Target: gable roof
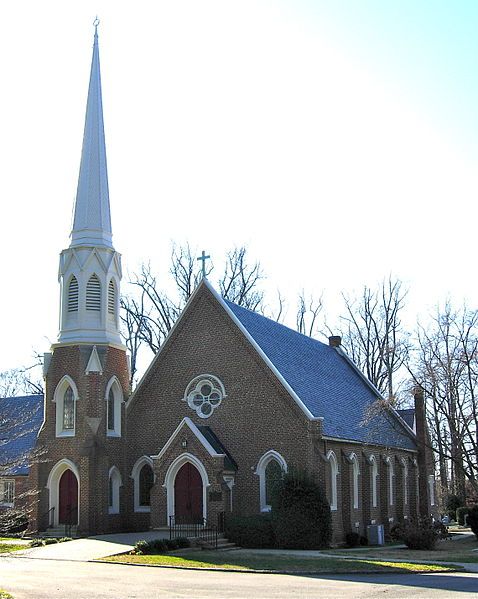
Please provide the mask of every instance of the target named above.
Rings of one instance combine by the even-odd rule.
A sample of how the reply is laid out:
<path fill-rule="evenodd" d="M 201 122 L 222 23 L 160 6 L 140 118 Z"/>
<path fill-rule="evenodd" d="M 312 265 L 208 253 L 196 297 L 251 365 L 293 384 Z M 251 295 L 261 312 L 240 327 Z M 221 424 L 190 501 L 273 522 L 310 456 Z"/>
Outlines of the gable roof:
<path fill-rule="evenodd" d="M 335 348 L 297 332 L 281 324 L 226 300 L 220 300 L 240 323 L 315 418 L 323 417 L 323 434 L 332 438 L 410 449 L 417 449 L 412 434 L 392 410 L 387 411 L 374 409 L 377 399 L 383 399 L 379 393 L 351 362 L 340 348 Z"/>
<path fill-rule="evenodd" d="M 413 408 L 408 408 L 406 409 L 401 409 L 397 410 L 397 411 L 400 416 L 413 431 L 415 431 L 415 409 Z"/>
<path fill-rule="evenodd" d="M 274 321 L 222 298 L 207 280 L 203 279 L 195 290 L 128 401 L 126 409 L 130 409 L 140 388 L 146 383 L 161 354 L 170 341 L 180 323 L 186 315 L 196 296 L 206 290 L 214 297 L 258 353 L 307 418 L 311 420 L 323 420 L 323 436 L 341 440 L 379 445 L 417 450 L 414 433 L 393 409 L 377 409 L 377 400 L 383 400 L 381 394 L 359 370 L 341 348 L 334 348 L 302 334 Z"/>
<path fill-rule="evenodd" d="M 0 398 L 0 474 L 9 476 L 18 475 L 25 475 L 29 473 L 29 456 L 35 445 L 38 433 L 43 421 L 43 394 L 18 397 Z"/>

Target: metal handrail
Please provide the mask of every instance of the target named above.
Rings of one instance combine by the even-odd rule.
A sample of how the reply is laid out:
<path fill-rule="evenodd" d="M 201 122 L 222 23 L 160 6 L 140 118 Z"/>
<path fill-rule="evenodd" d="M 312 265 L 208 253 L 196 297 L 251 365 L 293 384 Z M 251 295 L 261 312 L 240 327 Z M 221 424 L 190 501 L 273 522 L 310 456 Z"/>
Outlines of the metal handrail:
<path fill-rule="evenodd" d="M 218 539 L 218 529 L 216 525 L 208 524 L 207 520 L 203 517 L 175 516 L 174 515 L 169 517 L 169 532 L 170 539 L 181 537 L 191 537 L 199 539 L 206 542 L 215 549 L 217 549 Z"/>
<path fill-rule="evenodd" d="M 74 525 L 71 521 L 71 516 L 74 511 L 77 511 L 77 506 L 70 506 L 66 513 L 66 518 L 67 522 L 64 524 L 65 528 L 65 537 L 70 537 L 71 535 L 72 526 Z M 74 524 L 77 525 L 77 522 Z"/>
<path fill-rule="evenodd" d="M 42 514 L 39 520 L 40 520 L 41 523 L 47 515 L 48 518 L 48 523 L 47 528 L 53 526 L 54 522 L 54 515 L 55 507 L 51 507 L 49 510 Z"/>

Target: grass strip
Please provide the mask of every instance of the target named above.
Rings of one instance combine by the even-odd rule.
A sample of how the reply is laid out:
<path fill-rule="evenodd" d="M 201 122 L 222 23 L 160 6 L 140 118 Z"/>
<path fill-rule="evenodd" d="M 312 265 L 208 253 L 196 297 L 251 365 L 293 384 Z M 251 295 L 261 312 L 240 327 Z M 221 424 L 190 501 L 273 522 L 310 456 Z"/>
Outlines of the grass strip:
<path fill-rule="evenodd" d="M 254 555 L 240 554 L 233 555 L 231 551 L 226 554 L 206 551 L 199 553 L 186 553 L 180 556 L 164 555 L 134 555 L 124 554 L 105 558 L 101 561 L 159 566 L 171 566 L 189 568 L 215 568 L 229 570 L 309 572 L 431 572 L 455 570 L 455 567 L 441 564 L 427 564 L 405 563 L 389 561 L 383 562 L 369 559 L 309 558 L 289 556 Z"/>
<path fill-rule="evenodd" d="M 23 544 L 18 544 L 4 543 L 0 542 L 0 553 L 4 553 L 11 552 L 23 549 L 27 547 Z"/>

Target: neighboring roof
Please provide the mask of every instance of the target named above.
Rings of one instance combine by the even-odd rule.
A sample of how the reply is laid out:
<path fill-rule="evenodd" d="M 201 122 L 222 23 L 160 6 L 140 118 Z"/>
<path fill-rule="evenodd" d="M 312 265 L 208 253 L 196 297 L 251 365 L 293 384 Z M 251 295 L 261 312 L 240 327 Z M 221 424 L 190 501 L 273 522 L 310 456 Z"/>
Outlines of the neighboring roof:
<path fill-rule="evenodd" d="M 29 473 L 29 455 L 35 445 L 38 433 L 43 421 L 43 394 L 37 394 L 28 396 L 18 397 L 0 398 L 0 472 L 5 475 L 25 475 Z"/>
<path fill-rule="evenodd" d="M 415 410 L 414 408 L 410 408 L 408 409 L 401 409 L 397 410 L 397 411 L 400 416 L 412 430 L 415 430 Z"/>
<path fill-rule="evenodd" d="M 393 411 L 376 410 L 376 400 L 382 397 L 342 353 L 342 349 L 337 349 L 299 333 L 285 326 L 226 300 L 222 300 L 276 369 L 314 417 L 324 417 L 323 432 L 325 436 L 341 439 L 411 449 L 417 449 L 411 434 Z"/>
<path fill-rule="evenodd" d="M 225 454 L 224 465 L 225 469 L 229 470 L 236 471 L 238 468 L 237 464 L 228 451 L 221 442 L 209 426 L 202 425 L 197 427 L 215 450 L 219 454 Z"/>

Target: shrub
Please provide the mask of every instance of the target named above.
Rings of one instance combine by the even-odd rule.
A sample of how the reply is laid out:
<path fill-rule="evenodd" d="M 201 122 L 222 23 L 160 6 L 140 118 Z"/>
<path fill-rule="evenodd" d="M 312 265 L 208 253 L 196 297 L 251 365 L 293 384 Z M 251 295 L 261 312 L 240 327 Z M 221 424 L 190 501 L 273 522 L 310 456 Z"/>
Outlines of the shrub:
<path fill-rule="evenodd" d="M 33 548 L 35 547 L 39 547 L 44 545 L 44 543 L 43 539 L 33 539 L 29 544 L 29 546 Z"/>
<path fill-rule="evenodd" d="M 476 505 L 471 508 L 470 509 L 468 513 L 468 524 L 478 540 L 478 505 Z"/>
<path fill-rule="evenodd" d="M 295 549 L 315 549 L 328 547 L 331 541 L 332 531 L 330 507 L 321 488 L 307 472 L 291 471 L 284 476 L 277 486 L 275 495 L 272 502 L 272 516 L 273 528 L 277 547 Z"/>
<path fill-rule="evenodd" d="M 260 515 L 262 516 L 242 517 L 227 517 L 225 523 L 225 536 L 232 542 L 242 547 L 249 548 L 270 548 L 275 546 L 275 542 L 271 519 L 269 515 Z"/>
<path fill-rule="evenodd" d="M 14 509 L 10 509 L 0 513 L 0 535 L 6 535 L 17 534 L 26 530 L 28 526 L 28 518 L 24 511 Z"/>
<path fill-rule="evenodd" d="M 179 546 L 176 539 L 167 539 L 163 541 L 164 549 L 169 550 L 174 550 L 178 549 Z"/>
<path fill-rule="evenodd" d="M 470 509 L 464 506 L 462 507 L 457 508 L 456 513 L 456 521 L 457 521 L 459 525 L 463 526 L 465 523 L 465 515 L 469 514 Z"/>
<path fill-rule="evenodd" d="M 346 545 L 349 547 L 356 547 L 360 545 L 361 538 L 360 534 L 359 534 L 355 532 L 350 532 L 346 534 L 345 539 Z"/>
<path fill-rule="evenodd" d="M 55 538 L 46 538 L 43 540 L 43 544 L 45 545 L 49 545 L 56 544 L 60 542 L 59 539 Z"/>
<path fill-rule="evenodd" d="M 141 541 L 137 541 L 134 547 L 134 552 L 139 555 L 148 554 L 150 553 L 150 544 L 148 541 L 144 540 L 139 540 Z"/>
<path fill-rule="evenodd" d="M 409 549 L 422 550 L 433 550 L 437 542 L 441 535 L 440 529 L 436 527 L 431 519 L 425 518 L 414 519 L 408 520 L 394 527 L 394 536 L 404 542 Z"/>
<path fill-rule="evenodd" d="M 178 549 L 191 547 L 190 546 L 190 542 L 188 538 L 184 537 L 179 537 L 175 539 L 177 544 Z"/>
<path fill-rule="evenodd" d="M 368 546 L 369 542 L 367 537 L 365 536 L 361 536 L 360 539 L 360 545 L 363 546 Z"/>
<path fill-rule="evenodd" d="M 460 497 L 456 495 L 449 495 L 446 500 L 446 511 L 450 519 L 454 521 L 456 517 L 456 511 L 459 507 L 463 506 L 463 502 L 464 503 Z"/>

